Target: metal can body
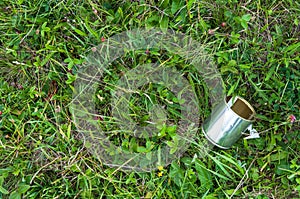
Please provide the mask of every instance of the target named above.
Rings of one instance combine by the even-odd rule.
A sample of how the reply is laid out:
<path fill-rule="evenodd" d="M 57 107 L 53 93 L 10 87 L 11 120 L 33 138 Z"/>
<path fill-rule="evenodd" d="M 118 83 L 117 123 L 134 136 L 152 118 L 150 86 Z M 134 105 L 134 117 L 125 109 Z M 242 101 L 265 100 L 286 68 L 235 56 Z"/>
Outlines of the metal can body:
<path fill-rule="evenodd" d="M 255 112 L 253 108 L 247 101 L 240 97 L 229 97 L 225 99 L 224 98 L 224 102 L 219 104 L 213 109 L 211 114 L 204 122 L 202 126 L 202 130 L 207 139 L 213 144 L 223 149 L 227 149 L 231 146 L 241 137 L 243 132 L 252 124 Z"/>

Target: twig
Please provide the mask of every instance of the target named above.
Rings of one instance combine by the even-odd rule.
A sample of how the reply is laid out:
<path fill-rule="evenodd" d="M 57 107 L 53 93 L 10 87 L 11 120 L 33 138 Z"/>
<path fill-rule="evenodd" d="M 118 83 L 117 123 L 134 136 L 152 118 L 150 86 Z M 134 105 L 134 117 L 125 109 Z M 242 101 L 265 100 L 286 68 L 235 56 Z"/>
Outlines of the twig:
<path fill-rule="evenodd" d="M 148 4 L 142 4 L 138 6 L 148 6 L 155 9 L 160 12 L 160 13 L 165 15 L 168 16 L 170 15 L 168 14 L 162 10 L 161 11 L 158 7 Z"/>
<path fill-rule="evenodd" d="M 240 181 L 238 185 L 233 192 L 230 197 L 231 199 L 234 195 L 240 188 L 244 183 L 244 179 L 247 178 L 248 178 L 248 173 L 253 164 L 256 160 L 256 157 L 251 163 L 247 170 L 246 171 L 244 175 Z"/>
<path fill-rule="evenodd" d="M 271 130 L 279 127 L 290 123 L 292 122 L 282 122 L 281 124 L 277 125 L 274 126 L 270 128 L 260 132 L 258 133 L 261 134 L 267 132 Z M 292 123 L 295 123 L 300 122 L 300 120 L 297 120 Z"/>
<path fill-rule="evenodd" d="M 31 28 L 24 37 L 20 40 L 20 44 L 23 42 L 26 37 L 30 34 L 34 27 L 37 20 L 38 15 L 40 12 L 41 6 L 40 6 L 37 12 L 36 16 L 32 25 Z"/>
<path fill-rule="evenodd" d="M 56 158 L 47 164 L 43 166 L 35 173 L 30 181 L 30 185 L 31 185 L 33 181 L 37 175 L 37 174 L 41 172 L 41 170 L 45 168 L 53 163 L 58 159 L 61 157 L 58 157 Z"/>

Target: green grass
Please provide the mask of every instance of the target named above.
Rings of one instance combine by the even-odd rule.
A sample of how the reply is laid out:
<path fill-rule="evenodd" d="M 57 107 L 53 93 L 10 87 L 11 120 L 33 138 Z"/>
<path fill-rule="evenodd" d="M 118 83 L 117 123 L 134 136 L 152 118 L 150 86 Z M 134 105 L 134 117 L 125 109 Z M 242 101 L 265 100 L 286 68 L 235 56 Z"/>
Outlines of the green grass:
<path fill-rule="evenodd" d="M 300 198 L 300 192 L 300 108 L 299 104 L 300 94 L 300 4 L 295 1 L 229 1 L 173 0 L 99 1 L 44 0 L 16 1 L 1 0 L 0 5 L 0 178 L 0 198 L 202 198 Z M 76 130 L 70 108 L 78 66 L 84 62 L 84 56 L 88 55 L 96 46 L 114 35 L 130 29 L 147 27 L 168 28 L 186 34 L 205 45 L 217 64 L 223 78 L 228 95 L 239 95 L 247 99 L 255 107 L 257 114 L 254 126 L 261 134 L 261 138 L 253 140 L 239 140 L 229 151 L 216 148 L 205 157 L 201 158 L 202 146 L 197 144 L 197 138 L 181 158 L 175 160 L 169 165 L 152 172 L 123 171 L 119 168 L 111 168 L 92 155 L 85 146 L 86 142 L 83 135 Z M 200 98 L 201 120 L 209 115 L 210 109 L 201 77 L 197 75 L 177 57 L 165 51 L 150 49 L 149 53 L 128 54 L 116 61 L 111 69 L 112 75 L 104 78 L 99 90 L 103 99 L 98 101 L 97 105 L 101 115 L 109 114 L 110 84 L 115 83 L 122 74 L 122 70 L 154 60 L 169 66 L 175 63 L 180 63 L 182 74 L 186 74 L 197 94 L 204 93 L 204 97 Z M 126 150 L 144 151 L 148 142 L 156 149 L 160 143 L 159 139 L 145 140 L 134 139 L 123 134 L 116 134 L 110 138 L 116 143 L 123 144 Z M 131 110 L 135 120 L 143 124 L 147 118 L 147 107 L 150 103 L 147 98 L 137 96 L 131 100 Z M 162 88 L 147 86 L 143 89 L 153 95 L 157 102 L 175 98 Z M 175 107 L 170 107 L 169 116 L 174 121 L 179 118 Z M 173 131 L 171 127 L 166 132 L 165 139 L 172 142 Z M 292 114 L 298 119 L 292 123 L 288 120 Z M 104 128 L 117 130 L 112 124 Z M 199 131 L 198 140 L 202 139 Z"/>

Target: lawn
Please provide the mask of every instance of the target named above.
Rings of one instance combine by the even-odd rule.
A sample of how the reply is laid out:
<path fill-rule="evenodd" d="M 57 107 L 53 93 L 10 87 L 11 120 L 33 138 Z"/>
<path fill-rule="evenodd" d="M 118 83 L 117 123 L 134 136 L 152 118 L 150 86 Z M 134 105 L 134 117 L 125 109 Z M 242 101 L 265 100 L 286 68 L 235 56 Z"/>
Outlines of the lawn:
<path fill-rule="evenodd" d="M 300 198 L 300 18 L 300 2 L 289 0 L 285 1 L 269 0 L 264 1 L 210 0 L 114 0 L 110 1 L 74 0 L 0 0 L 0 198 L 162 198 L 255 198 L 259 199 L 276 198 Z M 215 100 L 223 95 L 244 97 L 256 110 L 253 126 L 259 133 L 260 139 L 240 139 L 230 148 L 225 150 L 207 144 L 200 127 L 204 120 L 210 115 Z M 185 119 L 192 123 L 194 128 L 185 123 Z M 149 72 L 155 66 L 157 70 Z"/>

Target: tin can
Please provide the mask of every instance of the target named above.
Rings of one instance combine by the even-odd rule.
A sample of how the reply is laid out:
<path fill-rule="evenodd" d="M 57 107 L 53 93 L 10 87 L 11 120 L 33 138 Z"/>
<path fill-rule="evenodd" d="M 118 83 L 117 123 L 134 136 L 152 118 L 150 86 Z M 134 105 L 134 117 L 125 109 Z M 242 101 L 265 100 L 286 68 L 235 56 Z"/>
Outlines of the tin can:
<path fill-rule="evenodd" d="M 214 145 L 219 147 L 223 149 L 227 149 L 233 145 L 242 135 L 247 129 L 250 130 L 250 134 L 256 133 L 258 135 L 255 129 L 252 129 L 252 124 L 254 120 L 255 112 L 254 108 L 244 99 L 241 97 L 237 96 L 235 97 L 225 97 L 223 102 L 219 104 L 213 109 L 211 114 L 204 122 L 202 126 L 202 130 L 206 138 Z"/>

